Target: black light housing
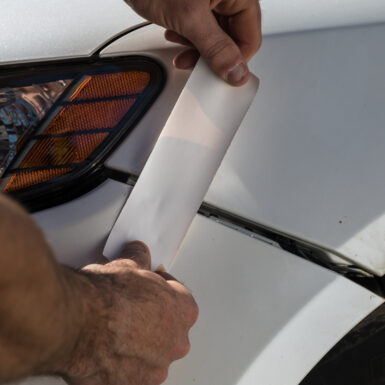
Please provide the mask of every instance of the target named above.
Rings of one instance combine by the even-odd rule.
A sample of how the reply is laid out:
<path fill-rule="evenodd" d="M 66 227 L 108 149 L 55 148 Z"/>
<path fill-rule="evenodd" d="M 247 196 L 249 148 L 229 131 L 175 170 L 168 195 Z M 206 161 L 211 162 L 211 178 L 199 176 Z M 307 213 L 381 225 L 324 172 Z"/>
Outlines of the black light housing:
<path fill-rule="evenodd" d="M 107 173 L 103 165 L 104 161 L 125 136 L 129 134 L 162 90 L 165 80 L 165 75 L 161 66 L 153 60 L 145 57 L 131 56 L 131 57 L 108 59 L 91 59 L 79 62 L 48 64 L 29 68 L 23 67 L 0 70 L 0 167 L 3 155 L 3 176 L 0 169 L 0 190 L 10 195 L 23 204 L 32 212 L 66 202 L 91 190 L 107 178 Z"/>

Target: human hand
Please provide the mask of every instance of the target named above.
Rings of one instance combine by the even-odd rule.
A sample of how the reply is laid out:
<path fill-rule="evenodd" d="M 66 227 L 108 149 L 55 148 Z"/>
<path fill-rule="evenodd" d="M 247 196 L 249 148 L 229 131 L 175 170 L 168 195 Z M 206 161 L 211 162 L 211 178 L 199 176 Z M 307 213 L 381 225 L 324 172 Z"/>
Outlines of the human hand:
<path fill-rule="evenodd" d="M 151 21 L 166 28 L 165 38 L 170 41 L 183 44 L 188 47 L 174 58 L 174 64 L 177 68 L 184 69 L 193 67 L 198 59 L 200 54 L 216 74 L 229 83 L 238 86 L 243 84 L 250 78 L 247 63 L 260 47 L 262 41 L 261 26 L 261 12 L 258 0 L 125 0 L 138 14 Z"/>
<path fill-rule="evenodd" d="M 185 356 L 189 350 L 188 332 L 198 317 L 198 308 L 192 296 L 184 286 L 166 273 L 154 273 L 150 271 L 151 259 L 148 248 L 142 242 L 134 242 L 127 245 L 121 256 L 123 258 L 103 265 L 89 265 L 82 270 L 91 283 L 91 291 L 85 303 L 88 319 L 69 363 L 58 369 L 70 384 L 81 385 L 151 385 L 160 384 L 166 379 L 170 363 Z"/>

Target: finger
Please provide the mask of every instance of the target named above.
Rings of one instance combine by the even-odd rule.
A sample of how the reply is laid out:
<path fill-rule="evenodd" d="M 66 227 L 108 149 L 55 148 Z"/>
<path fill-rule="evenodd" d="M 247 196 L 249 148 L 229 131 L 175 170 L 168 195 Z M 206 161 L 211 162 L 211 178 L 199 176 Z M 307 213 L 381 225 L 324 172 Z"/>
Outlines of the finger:
<path fill-rule="evenodd" d="M 120 258 L 126 258 L 132 261 L 136 264 L 139 269 L 144 269 L 149 270 L 151 266 L 151 255 L 148 247 L 142 242 L 138 241 L 134 241 L 127 244 L 121 253 Z"/>
<path fill-rule="evenodd" d="M 87 377 L 77 378 L 73 378 L 65 376 L 63 376 L 65 381 L 70 385 L 105 385 L 105 379 L 101 376 L 97 374 Z"/>
<path fill-rule="evenodd" d="M 171 42 L 183 45 L 192 47 L 193 46 L 191 42 L 187 39 L 181 35 L 176 32 L 172 30 L 166 30 L 164 35 L 166 39 L 167 40 Z"/>
<path fill-rule="evenodd" d="M 174 280 L 167 280 L 168 283 L 174 290 L 177 293 L 181 310 L 183 311 L 185 320 L 189 329 L 194 325 L 197 320 L 199 314 L 199 310 L 198 306 L 191 293 L 186 287 L 179 282 Z"/>
<path fill-rule="evenodd" d="M 190 291 L 187 287 L 180 282 L 172 275 L 164 271 L 155 271 L 154 273 L 160 276 L 166 280 L 168 284 L 176 293 L 181 304 L 181 308 L 185 316 L 186 323 L 189 328 L 195 323 L 198 317 L 199 312 L 199 308 Z"/>
<path fill-rule="evenodd" d="M 194 67 L 200 56 L 199 52 L 195 49 L 194 48 L 190 48 L 183 51 L 178 54 L 174 59 L 174 66 L 179 69 L 190 69 Z"/>
<path fill-rule="evenodd" d="M 188 332 L 183 332 L 178 341 L 178 346 L 176 346 L 171 356 L 172 361 L 178 360 L 186 356 L 189 352 L 191 348 L 191 345 L 188 336 Z"/>
<path fill-rule="evenodd" d="M 84 271 L 96 273 L 99 273 L 103 271 L 103 269 L 104 265 L 100 264 L 91 264 L 82 268 L 81 270 Z"/>
<path fill-rule="evenodd" d="M 219 76 L 230 84 L 237 86 L 244 84 L 250 76 L 248 68 L 246 63 L 239 48 L 226 32 L 221 28 L 212 12 L 208 9 L 205 13 L 203 9 L 198 15 L 200 20 L 196 20 L 197 16 L 192 17 L 190 21 L 186 24 L 184 36 L 193 43 L 212 70 Z"/>
<path fill-rule="evenodd" d="M 233 16 L 227 17 L 220 16 L 220 22 L 223 27 L 233 39 L 238 46 L 242 54 L 246 61 L 249 61 L 253 55 L 257 52 L 260 47 L 262 42 L 261 19 L 261 12 L 259 2 L 255 0 L 244 0 L 243 8 L 241 11 L 237 12 Z M 222 2 L 216 7 L 217 11 L 226 14 L 233 12 L 235 10 L 226 9 L 227 2 Z M 241 1 L 236 4 L 240 5 Z"/>
<path fill-rule="evenodd" d="M 153 272 L 155 273 L 163 278 L 167 281 L 173 281 L 180 282 L 177 279 L 170 274 L 165 271 L 158 271 L 160 270 Z"/>
<path fill-rule="evenodd" d="M 166 381 L 166 380 L 168 376 L 168 369 L 167 367 L 165 368 L 155 368 L 152 370 L 146 372 L 148 373 L 150 378 L 151 384 L 161 384 Z"/>

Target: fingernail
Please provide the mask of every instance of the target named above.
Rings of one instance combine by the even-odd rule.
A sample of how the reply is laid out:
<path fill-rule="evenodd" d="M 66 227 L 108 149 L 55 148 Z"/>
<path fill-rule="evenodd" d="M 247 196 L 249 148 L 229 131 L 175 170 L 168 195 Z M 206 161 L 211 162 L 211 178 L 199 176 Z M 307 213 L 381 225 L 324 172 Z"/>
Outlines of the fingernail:
<path fill-rule="evenodd" d="M 127 244 L 124 249 L 124 252 L 128 253 L 132 255 L 137 254 L 147 253 L 148 252 L 148 248 L 147 247 L 143 242 L 139 241 L 134 241 Z"/>
<path fill-rule="evenodd" d="M 246 64 L 242 62 L 241 62 L 233 68 L 227 73 L 227 81 L 232 84 L 236 84 L 240 82 L 248 73 L 248 68 Z"/>

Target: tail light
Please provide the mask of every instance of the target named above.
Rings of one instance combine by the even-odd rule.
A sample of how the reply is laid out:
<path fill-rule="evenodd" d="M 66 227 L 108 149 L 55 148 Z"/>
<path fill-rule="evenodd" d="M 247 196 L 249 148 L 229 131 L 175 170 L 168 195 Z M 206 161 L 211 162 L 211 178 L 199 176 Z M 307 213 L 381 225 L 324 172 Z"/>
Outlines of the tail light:
<path fill-rule="evenodd" d="M 7 71 L 7 74 L 0 74 L 0 191 L 11 195 L 34 210 L 54 205 L 73 198 L 87 191 L 103 181 L 106 177 L 103 167 L 103 161 L 124 136 L 129 133 L 159 93 L 164 82 L 162 69 L 154 62 L 148 59 L 135 57 L 130 59 L 75 65 L 74 64 L 52 68 Z"/>

